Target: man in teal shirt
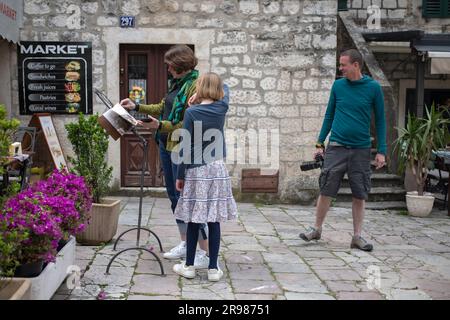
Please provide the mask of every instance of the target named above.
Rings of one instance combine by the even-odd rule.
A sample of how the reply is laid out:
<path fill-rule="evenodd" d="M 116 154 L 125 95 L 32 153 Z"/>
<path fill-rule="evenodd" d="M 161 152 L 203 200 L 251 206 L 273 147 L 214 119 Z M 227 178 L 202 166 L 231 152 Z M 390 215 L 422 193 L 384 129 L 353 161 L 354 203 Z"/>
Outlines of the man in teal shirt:
<path fill-rule="evenodd" d="M 356 49 L 351 49 L 341 53 L 339 70 L 343 73 L 343 78 L 336 80 L 332 87 L 326 112 L 316 148 L 315 157 L 318 153 L 324 157 L 324 164 L 319 178 L 320 194 L 317 202 L 315 226 L 300 234 L 301 238 L 306 241 L 321 239 L 322 226 L 331 202 L 331 198 L 335 198 L 339 189 L 343 176 L 347 172 L 352 193 L 352 207 L 354 234 L 351 243 L 351 248 L 356 248 L 366 251 L 371 251 L 374 246 L 361 237 L 365 205 L 370 189 L 370 162 L 371 150 L 370 127 L 372 111 L 375 115 L 376 130 L 378 146 L 375 160 L 377 170 L 385 165 L 386 145 L 386 129 L 383 92 L 379 84 L 368 76 L 362 75 L 361 70 L 363 63 L 362 57 Z M 331 130 L 329 143 L 325 152 L 324 142 Z"/>

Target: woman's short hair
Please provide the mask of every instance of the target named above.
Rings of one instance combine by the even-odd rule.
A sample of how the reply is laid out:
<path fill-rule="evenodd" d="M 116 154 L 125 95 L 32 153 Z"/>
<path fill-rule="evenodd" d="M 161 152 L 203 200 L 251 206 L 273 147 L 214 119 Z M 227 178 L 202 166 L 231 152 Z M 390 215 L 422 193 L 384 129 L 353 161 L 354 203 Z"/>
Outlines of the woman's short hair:
<path fill-rule="evenodd" d="M 166 52 L 164 56 L 164 62 L 172 66 L 177 73 L 181 73 L 187 71 L 192 70 L 197 66 L 198 60 L 195 55 L 192 49 L 186 45 L 175 45 Z"/>
<path fill-rule="evenodd" d="M 216 73 L 210 72 L 211 73 L 206 73 L 202 75 L 197 79 L 196 84 L 196 94 L 197 92 L 196 100 L 200 101 L 206 99 L 210 99 L 215 101 L 220 100 L 224 97 L 223 84 L 222 79 Z"/>

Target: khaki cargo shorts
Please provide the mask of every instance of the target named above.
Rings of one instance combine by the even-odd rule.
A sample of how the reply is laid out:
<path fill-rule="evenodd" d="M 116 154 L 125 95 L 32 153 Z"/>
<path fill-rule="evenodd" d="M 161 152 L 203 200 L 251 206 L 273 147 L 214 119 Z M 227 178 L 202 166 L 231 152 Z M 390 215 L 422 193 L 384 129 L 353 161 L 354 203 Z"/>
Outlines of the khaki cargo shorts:
<path fill-rule="evenodd" d="M 343 146 L 339 146 L 329 145 L 326 149 L 324 156 L 324 164 L 319 179 L 320 194 L 326 196 L 336 198 L 341 183 L 345 173 L 348 175 L 350 187 L 352 192 L 352 197 L 360 199 L 367 200 L 371 185 L 370 177 L 371 173 L 370 163 L 371 155 L 370 148 L 360 149 L 356 149 Z"/>

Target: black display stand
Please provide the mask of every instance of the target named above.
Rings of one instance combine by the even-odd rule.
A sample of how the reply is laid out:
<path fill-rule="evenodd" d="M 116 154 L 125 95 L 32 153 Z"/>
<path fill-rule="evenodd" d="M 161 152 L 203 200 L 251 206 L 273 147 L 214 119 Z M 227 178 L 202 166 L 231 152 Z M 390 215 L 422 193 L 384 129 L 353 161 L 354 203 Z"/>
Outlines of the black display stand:
<path fill-rule="evenodd" d="M 140 231 L 143 230 L 147 231 L 157 239 L 161 252 L 164 252 L 162 246 L 161 242 L 159 238 L 154 232 L 147 228 L 141 227 L 142 213 L 142 206 L 144 191 L 143 192 L 144 178 L 147 167 L 148 153 L 148 142 L 136 129 L 136 127 L 132 127 L 131 131 L 138 137 L 141 142 L 143 146 L 144 156 L 141 173 L 140 180 L 140 194 L 139 207 L 138 226 L 125 231 L 120 234 L 116 240 L 114 244 L 113 250 L 116 250 L 117 243 L 123 235 L 133 230 L 137 230 L 136 246 L 134 247 L 124 249 L 119 252 L 112 257 L 106 269 L 106 273 L 109 274 L 109 270 L 112 263 L 121 253 L 132 250 L 146 251 L 153 255 L 156 259 L 160 266 L 161 271 L 161 275 L 165 276 L 164 270 L 161 261 L 157 255 L 151 250 L 144 247 L 140 246 Z M 112 102 L 107 98 L 105 94 L 98 90 L 94 90 L 96 94 L 100 99 L 108 108 L 112 108 L 113 106 Z"/>

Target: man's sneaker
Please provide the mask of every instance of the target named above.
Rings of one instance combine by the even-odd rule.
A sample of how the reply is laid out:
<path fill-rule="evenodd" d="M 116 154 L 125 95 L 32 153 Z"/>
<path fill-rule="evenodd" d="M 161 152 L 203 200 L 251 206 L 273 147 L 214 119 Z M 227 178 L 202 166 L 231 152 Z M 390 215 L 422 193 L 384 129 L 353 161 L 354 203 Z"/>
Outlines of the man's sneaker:
<path fill-rule="evenodd" d="M 363 238 L 360 236 L 353 236 L 352 239 L 351 244 L 351 248 L 356 248 L 365 251 L 372 251 L 373 249 L 373 245 L 369 243 Z"/>
<path fill-rule="evenodd" d="M 163 254 L 163 257 L 167 259 L 172 260 L 176 259 L 183 258 L 186 256 L 186 243 L 185 241 L 181 241 L 177 246 L 173 248 L 169 251 Z"/>
<path fill-rule="evenodd" d="M 206 254 L 206 251 L 199 249 L 196 253 L 194 263 L 194 267 L 197 269 L 204 269 L 208 268 L 209 264 L 209 258 Z"/>
<path fill-rule="evenodd" d="M 213 282 L 217 282 L 218 281 L 222 278 L 223 274 L 223 271 L 219 268 L 217 269 L 208 269 L 208 280 Z"/>
<path fill-rule="evenodd" d="M 193 266 L 186 266 L 184 261 L 183 261 L 179 264 L 175 264 L 173 267 L 173 271 L 178 274 L 186 278 L 193 279 L 191 278 L 195 278 L 196 272 L 195 267 Z"/>
<path fill-rule="evenodd" d="M 308 241 L 314 240 L 318 240 L 321 238 L 321 234 L 322 230 L 321 229 L 317 229 L 313 227 L 309 227 L 305 233 L 300 233 L 299 237 L 305 241 L 310 242 Z"/>

